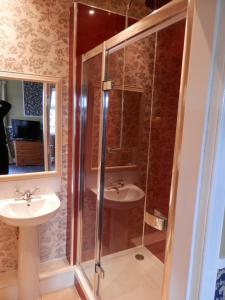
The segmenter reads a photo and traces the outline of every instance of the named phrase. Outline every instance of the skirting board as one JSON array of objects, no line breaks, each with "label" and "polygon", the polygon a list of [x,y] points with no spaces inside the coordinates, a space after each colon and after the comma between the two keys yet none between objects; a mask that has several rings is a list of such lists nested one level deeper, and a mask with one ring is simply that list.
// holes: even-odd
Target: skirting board
[{"label": "skirting board", "polygon": [[[41,272],[39,277],[40,279],[40,294],[43,295],[49,293],[69,287],[74,286],[74,278],[75,272],[73,266],[64,266],[63,268],[55,269],[48,271]],[[17,300],[18,291],[17,286],[17,271],[9,272],[5,273],[0,275],[0,299],[5,300]]]}]

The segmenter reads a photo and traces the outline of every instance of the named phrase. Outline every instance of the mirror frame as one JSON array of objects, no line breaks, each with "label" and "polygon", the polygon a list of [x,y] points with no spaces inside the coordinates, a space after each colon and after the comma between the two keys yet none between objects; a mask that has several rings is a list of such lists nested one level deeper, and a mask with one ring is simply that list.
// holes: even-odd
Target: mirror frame
[{"label": "mirror frame", "polygon": [[0,175],[0,182],[4,182],[8,181],[19,180],[36,179],[50,177],[57,177],[61,176],[62,168],[62,79],[59,77],[45,76],[26,73],[20,73],[4,71],[0,71],[0,80],[20,80],[38,82],[55,84],[56,88],[57,101],[56,102],[56,122],[55,153],[55,162],[56,162],[54,171],[49,171],[18,174],[6,175]]}]

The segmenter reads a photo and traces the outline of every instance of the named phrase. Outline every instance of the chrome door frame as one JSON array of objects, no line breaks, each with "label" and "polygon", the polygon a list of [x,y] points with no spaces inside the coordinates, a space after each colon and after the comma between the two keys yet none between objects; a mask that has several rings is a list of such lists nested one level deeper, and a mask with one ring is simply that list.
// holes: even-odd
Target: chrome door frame
[{"label": "chrome door frame", "polygon": [[[103,223],[104,201],[104,190],[105,174],[106,152],[106,131],[107,127],[108,105],[108,100],[109,96],[108,91],[103,91],[103,84],[105,80],[106,76],[106,59],[107,61],[106,52],[106,47],[105,42],[102,45],[102,79],[101,98],[100,121],[99,119],[100,124],[99,129],[100,127],[99,134],[99,145],[98,168],[97,201],[96,223],[96,227],[95,246],[96,246],[95,253],[95,266],[101,268],[101,254],[102,250],[103,228]],[[99,298],[99,293],[100,279],[101,275],[95,269],[95,275],[94,294],[96,298]]]},{"label": "chrome door frame", "polygon": [[84,175],[84,160],[85,136],[86,121],[87,115],[87,87],[85,83],[84,82],[84,70],[83,61],[82,59],[81,80],[81,93],[80,106],[79,103],[80,109],[80,119],[79,140],[79,165],[78,192],[78,223],[77,236],[78,240],[77,247],[77,264],[81,266],[81,260],[82,234],[82,226],[83,222],[82,218],[83,204],[83,197]]},{"label": "chrome door frame", "polygon": [[[79,164],[78,193],[78,221],[77,236],[78,240],[77,247],[77,263],[79,267],[79,270],[85,278],[90,289],[92,289],[96,298],[98,294],[100,279],[99,275],[93,270],[95,272],[94,283],[92,287],[88,279],[82,266],[81,258],[82,246],[82,222],[83,224],[82,215],[84,194],[83,193],[84,182],[85,152],[85,133],[87,117],[87,86],[84,80],[84,71],[85,73],[84,63],[96,56],[102,53],[102,59],[101,82],[103,82],[105,77],[105,63],[106,59],[105,48],[105,42],[97,48],[102,51],[96,52],[92,52],[92,56],[86,58],[84,54],[82,57],[82,63],[81,90],[82,92],[80,106],[80,122],[79,155]],[[105,158],[105,150],[104,152],[106,141],[106,130],[108,107],[107,103],[108,95],[107,91],[101,90],[101,105],[99,125],[99,145],[98,166],[97,170],[98,174],[96,215],[95,226],[95,253],[94,262],[95,266],[100,265],[102,232],[103,209],[104,207],[103,203],[104,199],[104,180]]]}]

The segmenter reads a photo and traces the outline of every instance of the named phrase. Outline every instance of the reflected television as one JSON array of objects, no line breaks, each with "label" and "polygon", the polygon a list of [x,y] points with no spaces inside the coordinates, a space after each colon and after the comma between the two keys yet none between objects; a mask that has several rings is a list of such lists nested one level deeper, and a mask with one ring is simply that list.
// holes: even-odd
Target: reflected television
[{"label": "reflected television", "polygon": [[37,140],[41,140],[42,137],[41,132],[41,125],[39,121],[22,120],[16,119],[12,119],[12,123],[13,139],[20,140],[25,140],[30,141]]}]

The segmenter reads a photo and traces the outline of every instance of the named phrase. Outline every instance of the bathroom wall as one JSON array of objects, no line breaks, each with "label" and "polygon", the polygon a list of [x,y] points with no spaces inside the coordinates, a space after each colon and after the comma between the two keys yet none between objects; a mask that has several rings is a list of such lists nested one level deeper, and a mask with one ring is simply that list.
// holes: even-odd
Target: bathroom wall
[{"label": "bathroom wall", "polygon": [[[71,166],[71,144],[68,149],[68,129],[71,135],[71,126],[68,128],[69,115],[72,116],[71,105],[69,111],[68,88],[69,60],[69,21],[70,7],[74,1],[58,0],[47,0],[43,1],[35,0],[2,0],[0,14],[0,42],[1,46],[0,55],[0,70],[24,73],[29,73],[41,75],[58,76],[62,78],[63,82],[63,153],[62,160],[63,164],[62,173],[60,197],[62,201],[61,210],[48,224],[41,226],[40,233],[40,248],[42,261],[63,257],[66,255],[67,206],[67,192],[68,158]],[[17,229],[6,225],[0,222],[0,272],[12,270],[16,268],[17,260]],[[106,1],[89,0],[81,2],[124,14],[126,7],[125,2],[111,1]],[[34,180],[31,184],[37,184],[42,187],[43,192],[46,188],[46,184],[49,185],[49,189],[55,191],[59,190],[57,182],[45,180]],[[141,5],[134,3],[130,13],[137,18],[144,15],[149,12]],[[0,183],[0,199],[10,194],[15,183]],[[26,182],[20,182],[19,185],[27,186]]]},{"label": "bathroom wall", "polygon": [[[173,160],[176,126],[179,95],[180,81],[183,52],[185,22],[181,21],[157,32],[157,43],[155,63],[155,72],[154,87],[152,103],[152,113],[150,121],[151,130],[150,133],[150,145],[147,185],[146,189],[147,193],[146,198],[146,212],[154,214],[156,210],[168,218],[170,194]],[[162,260],[164,259],[165,250],[166,232],[160,232],[152,228],[146,224],[145,229],[145,244],[149,250]]]},{"label": "bathroom wall", "polygon": [[[67,194],[67,142],[68,138],[67,134],[68,110],[68,64],[69,60],[68,51],[69,39],[68,41],[69,23],[69,9],[71,5],[71,1],[55,1],[49,0],[43,1],[9,0],[2,0],[1,5],[0,16],[1,20],[0,25],[0,42],[1,46],[0,55],[0,70],[5,70],[14,72],[38,74],[39,75],[58,76],[62,78],[63,83],[63,161],[62,178],[60,196],[62,203],[60,211],[48,224],[41,226],[40,233],[40,240],[41,260],[47,260],[65,256],[66,232],[66,220],[67,212],[66,208]],[[0,222],[0,272],[12,270],[16,268],[17,260],[17,229],[6,225]],[[2,198],[7,185],[4,183],[0,183],[1,189],[0,197]],[[37,181],[37,185],[42,185],[44,181]],[[15,184],[11,183],[12,189]],[[51,189],[57,190],[56,186]]]}]

